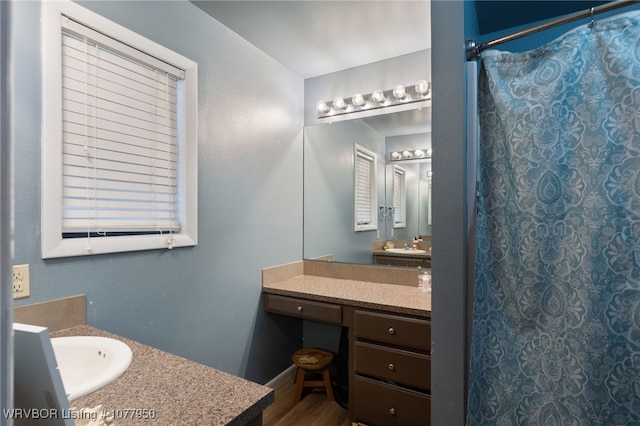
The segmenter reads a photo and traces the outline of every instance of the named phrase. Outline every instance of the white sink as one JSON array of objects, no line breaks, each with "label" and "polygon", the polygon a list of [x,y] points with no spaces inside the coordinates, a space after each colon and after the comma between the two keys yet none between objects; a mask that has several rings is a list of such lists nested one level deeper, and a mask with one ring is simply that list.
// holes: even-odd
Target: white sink
[{"label": "white sink", "polygon": [[130,365],[132,358],[132,352],[128,345],[116,339],[96,336],[75,336],[67,337],[52,338],[51,341],[65,391],[70,401],[89,394],[101,388],[121,375]]},{"label": "white sink", "polygon": [[400,254],[416,255],[419,254],[426,254],[426,250],[414,249],[394,248],[392,249],[387,249],[386,252]]}]

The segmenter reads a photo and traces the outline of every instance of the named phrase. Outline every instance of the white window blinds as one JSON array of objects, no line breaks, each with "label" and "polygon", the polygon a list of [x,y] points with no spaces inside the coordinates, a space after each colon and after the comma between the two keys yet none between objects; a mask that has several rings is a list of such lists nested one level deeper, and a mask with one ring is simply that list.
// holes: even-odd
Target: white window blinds
[{"label": "white window blinds", "polygon": [[377,229],[377,219],[375,206],[377,202],[376,197],[377,194],[375,185],[376,179],[376,154],[356,145],[355,154],[354,180],[355,186],[354,197],[355,195],[355,230],[358,231]]},{"label": "white window blinds", "polygon": [[400,167],[394,166],[393,169],[393,215],[394,228],[399,228],[406,227],[406,174],[404,169]]},{"label": "white window blinds", "polygon": [[178,202],[178,84],[183,75],[182,71],[155,58],[67,18],[62,18],[62,83],[63,113],[62,146],[63,152],[62,233],[147,232],[176,231],[180,229]]}]

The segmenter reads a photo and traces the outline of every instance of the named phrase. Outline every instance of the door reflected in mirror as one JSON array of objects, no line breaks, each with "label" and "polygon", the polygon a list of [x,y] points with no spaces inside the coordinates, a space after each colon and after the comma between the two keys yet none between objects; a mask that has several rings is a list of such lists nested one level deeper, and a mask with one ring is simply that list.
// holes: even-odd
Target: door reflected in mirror
[{"label": "door reflected in mirror", "polygon": [[[396,246],[406,242],[410,245],[415,236],[423,236],[420,248],[430,250],[431,220],[431,158],[414,159],[403,161],[391,161],[391,153],[409,150],[431,150],[431,107],[422,108],[365,118],[308,126],[304,130],[304,259],[311,259],[363,264],[374,263],[373,249],[382,247],[386,241],[394,241]],[[378,225],[376,230],[354,231],[354,143],[377,154],[377,172]]]}]

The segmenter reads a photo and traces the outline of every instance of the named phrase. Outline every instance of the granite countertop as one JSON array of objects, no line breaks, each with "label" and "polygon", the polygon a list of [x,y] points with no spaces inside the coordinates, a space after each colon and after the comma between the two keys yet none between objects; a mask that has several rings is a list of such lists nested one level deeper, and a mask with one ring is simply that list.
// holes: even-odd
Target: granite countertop
[{"label": "granite countertop", "polygon": [[263,291],[267,293],[291,296],[307,299],[334,303],[398,313],[427,317],[431,317],[431,293],[426,293],[413,286],[396,285],[362,281],[329,278],[309,275],[303,275],[270,284],[263,284]]},{"label": "granite countertop", "polygon": [[389,256],[396,257],[400,257],[407,258],[405,257],[420,258],[425,258],[430,259],[431,257],[431,253],[429,252],[419,254],[405,253],[390,252],[386,250],[382,249],[374,249],[372,254]]},{"label": "granite countertop", "polygon": [[129,345],[133,353],[133,359],[127,371],[113,382],[94,392],[71,402],[71,406],[77,409],[94,407],[101,404],[108,413],[121,409],[120,416],[128,414],[123,410],[131,409],[152,410],[156,419],[148,419],[148,413],[142,412],[147,418],[132,418],[132,414],[126,418],[115,416],[114,423],[118,425],[244,425],[257,416],[275,400],[274,391],[269,388],[192,361],[86,325],[81,325],[50,333],[52,337],[89,335],[115,338]]}]

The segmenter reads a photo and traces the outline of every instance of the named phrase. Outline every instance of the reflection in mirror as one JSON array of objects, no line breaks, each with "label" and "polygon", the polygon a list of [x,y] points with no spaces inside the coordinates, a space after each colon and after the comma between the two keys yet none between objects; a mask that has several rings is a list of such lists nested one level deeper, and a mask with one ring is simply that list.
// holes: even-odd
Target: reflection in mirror
[{"label": "reflection in mirror", "polygon": [[[365,118],[307,126],[304,131],[304,258],[363,264],[373,263],[373,247],[382,247],[386,241],[394,241],[396,245],[408,241],[410,246],[414,236],[424,236],[421,248],[430,249],[431,222],[430,217],[431,158],[427,158],[402,161],[391,161],[391,153],[397,151],[431,149],[431,107],[410,110]],[[354,232],[354,147],[355,143],[377,154],[377,171],[378,225],[376,230]]]}]

